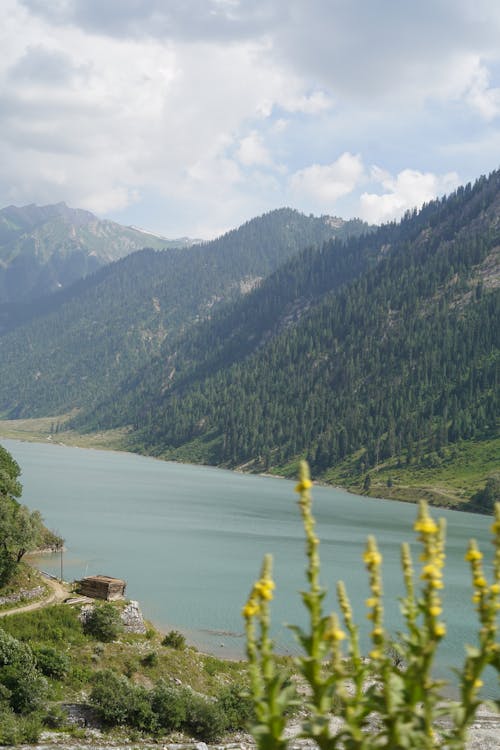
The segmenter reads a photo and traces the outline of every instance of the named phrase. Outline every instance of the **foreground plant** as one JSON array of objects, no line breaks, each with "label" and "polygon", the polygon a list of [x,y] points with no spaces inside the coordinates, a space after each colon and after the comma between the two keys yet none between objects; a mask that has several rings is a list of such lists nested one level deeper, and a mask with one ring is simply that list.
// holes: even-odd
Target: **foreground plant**
[{"label": "foreground plant", "polygon": [[[436,651],[447,631],[442,616],[443,571],[445,556],[445,523],[433,521],[425,503],[421,503],[414,527],[422,549],[418,592],[409,544],[402,544],[401,561],[406,591],[401,606],[406,628],[395,645],[385,629],[381,568],[382,558],[374,538],[369,536],[363,558],[369,577],[370,595],[366,602],[367,617],[372,623],[369,659],[362,658],[358,628],[353,620],[351,607],[343,582],[337,584],[337,594],[342,620],[335,614],[324,615],[323,608],[325,590],[320,583],[319,542],[311,509],[311,483],[308,466],[303,461],[297,487],[306,540],[308,590],[301,593],[309,617],[309,629],[292,626],[304,654],[297,659],[297,665],[308,686],[306,705],[308,718],[302,724],[301,737],[314,740],[321,750],[333,750],[339,747],[349,750],[443,748],[459,750],[465,746],[467,728],[471,723],[480,704],[481,674],[491,664],[500,675],[500,645],[497,639],[497,616],[500,605],[500,504],[496,505],[492,528],[495,550],[492,584],[488,583],[482,564],[483,555],[472,540],[465,557],[470,562],[474,592],[473,597],[480,623],[477,647],[466,646],[466,660],[460,675],[460,702],[444,702],[441,690],[445,683],[434,678],[432,672]],[[254,585],[243,611],[256,721],[252,731],[260,750],[281,750],[287,746],[285,713],[296,701],[296,696],[278,669],[270,636],[270,601],[273,595],[272,560],[268,554],[264,560],[260,579]],[[334,713],[343,719],[341,729],[332,729],[331,718]]]}]

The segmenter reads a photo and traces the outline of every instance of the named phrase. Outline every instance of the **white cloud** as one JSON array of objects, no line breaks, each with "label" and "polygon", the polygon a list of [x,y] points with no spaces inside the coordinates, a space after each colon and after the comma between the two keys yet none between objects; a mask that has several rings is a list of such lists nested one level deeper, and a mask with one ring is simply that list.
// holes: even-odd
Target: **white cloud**
[{"label": "white cloud", "polygon": [[422,204],[450,191],[460,183],[457,173],[450,173],[440,176],[428,172],[424,173],[410,169],[404,169],[394,177],[377,167],[372,167],[371,176],[373,180],[380,183],[387,192],[380,194],[364,192],[360,198],[360,217],[371,223],[381,223],[402,217],[406,210],[421,207]]},{"label": "white cloud", "polygon": [[257,165],[264,166],[268,166],[272,164],[272,159],[270,154],[264,145],[262,137],[256,131],[252,131],[250,134],[241,140],[236,155],[241,164],[245,166],[252,166]]},{"label": "white cloud", "polygon": [[315,164],[295,172],[290,179],[290,188],[296,197],[308,200],[313,199],[324,207],[331,206],[339,198],[352,192],[358,185],[363,178],[364,170],[363,164],[360,156],[345,152],[334,162],[328,165]]},{"label": "white cloud", "polygon": [[[63,201],[102,213],[118,211],[123,222],[147,225],[137,212],[127,221],[127,206],[133,212],[150,200],[157,205],[154,232],[184,234],[202,228],[232,226],[256,212],[293,201],[298,207],[315,212],[330,210],[335,201],[352,216],[361,206],[367,216],[389,218],[447,188],[437,175],[456,171],[468,179],[498,166],[500,95],[500,4],[491,0],[421,0],[417,3],[349,1],[251,0],[95,0],[3,0],[0,34],[0,204]],[[365,175],[359,151],[367,164],[375,162],[390,170],[383,175]],[[332,153],[343,155],[332,163]]]},{"label": "white cloud", "polygon": [[492,120],[500,115],[500,88],[496,87],[490,87],[491,76],[487,68],[478,61],[476,61],[469,85],[466,90],[465,99],[469,105],[477,111],[484,119],[488,121]]},{"label": "white cloud", "polygon": [[304,95],[297,97],[292,97],[289,99],[285,99],[282,103],[283,108],[289,112],[298,112],[310,115],[315,115],[330,110],[333,105],[332,99],[323,91],[316,91],[309,95]]}]

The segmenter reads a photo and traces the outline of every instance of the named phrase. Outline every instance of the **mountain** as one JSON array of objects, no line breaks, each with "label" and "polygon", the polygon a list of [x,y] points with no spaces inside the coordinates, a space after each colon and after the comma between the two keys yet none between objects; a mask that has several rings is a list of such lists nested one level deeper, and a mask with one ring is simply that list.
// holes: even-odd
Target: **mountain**
[{"label": "mountain", "polygon": [[214,241],[165,253],[148,249],[134,253],[101,269],[94,274],[47,298],[35,319],[0,337],[0,354],[3,363],[0,387],[0,412],[11,417],[61,414],[75,408],[89,407],[110,397],[120,382],[131,376],[161,350],[162,343],[167,339],[175,339],[196,322],[214,315],[218,308],[245,295],[284,262],[305,247],[319,244],[332,237],[368,231],[367,225],[359,221],[345,222],[327,217],[306,216],[290,209],[281,209],[252,220]]},{"label": "mountain", "polygon": [[130,448],[165,457],[259,470],[292,467],[297,458],[307,455],[315,476],[333,478],[335,467],[348,462],[348,476],[362,483],[388,463],[426,468],[447,463],[464,442],[499,438],[500,385],[500,171],[406,216],[402,222],[384,226],[362,237],[330,242],[290,259],[253,291],[171,342],[163,341],[160,355],[118,387],[112,398],[76,418],[75,426],[92,430],[121,425],[131,425]]},{"label": "mountain", "polygon": [[190,244],[186,239],[171,241],[131,227],[125,227],[109,220],[100,220],[88,211],[69,208],[64,202],[41,207],[34,205],[20,207],[10,206],[0,211],[0,303],[26,303],[70,284],[112,261],[123,257],[138,249],[146,247],[161,248]]}]

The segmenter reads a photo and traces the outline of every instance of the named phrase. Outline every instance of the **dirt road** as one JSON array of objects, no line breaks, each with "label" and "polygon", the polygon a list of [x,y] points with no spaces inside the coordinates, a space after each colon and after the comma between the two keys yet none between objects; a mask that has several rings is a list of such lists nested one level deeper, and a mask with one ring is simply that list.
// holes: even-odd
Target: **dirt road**
[{"label": "dirt road", "polygon": [[52,578],[46,577],[45,582],[52,590],[48,597],[20,607],[14,607],[11,609],[0,611],[0,617],[8,616],[8,615],[26,612],[39,609],[54,603],[62,601],[68,597],[70,593],[65,585]]}]

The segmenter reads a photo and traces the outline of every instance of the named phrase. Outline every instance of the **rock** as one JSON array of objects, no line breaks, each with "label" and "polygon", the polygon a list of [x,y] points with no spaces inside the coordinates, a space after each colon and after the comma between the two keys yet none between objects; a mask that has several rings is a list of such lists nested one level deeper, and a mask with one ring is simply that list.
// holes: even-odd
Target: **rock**
[{"label": "rock", "polygon": [[146,628],[141,610],[138,601],[130,601],[121,614],[121,618],[126,632],[144,635],[146,632]]},{"label": "rock", "polygon": [[45,589],[42,585],[32,589],[24,589],[19,591],[15,593],[4,597],[0,597],[0,605],[15,603],[19,602],[23,600],[29,600],[41,597],[45,593]]}]

